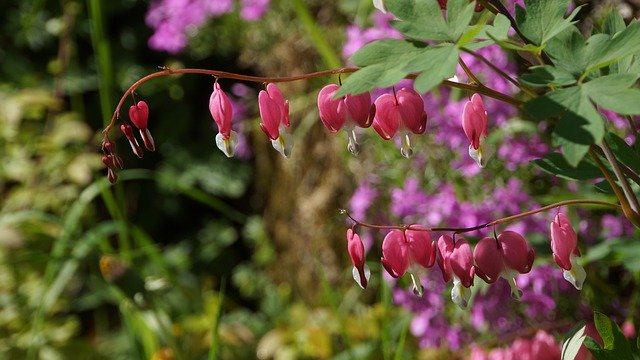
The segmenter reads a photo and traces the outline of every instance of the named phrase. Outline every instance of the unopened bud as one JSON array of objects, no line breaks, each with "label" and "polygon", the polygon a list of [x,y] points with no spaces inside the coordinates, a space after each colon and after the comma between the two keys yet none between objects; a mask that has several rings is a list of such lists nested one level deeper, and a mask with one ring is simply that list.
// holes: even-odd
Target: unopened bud
[{"label": "unopened bud", "polygon": [[120,127],[121,130],[127,139],[129,143],[133,153],[140,158],[144,157],[143,156],[143,152],[142,149],[138,143],[136,138],[134,137],[132,129],[130,125],[126,124],[122,124]]},{"label": "unopened bud", "polygon": [[103,141],[103,149],[105,149],[108,153],[113,154],[115,150],[115,145],[113,142],[109,141],[105,141],[104,143]]}]

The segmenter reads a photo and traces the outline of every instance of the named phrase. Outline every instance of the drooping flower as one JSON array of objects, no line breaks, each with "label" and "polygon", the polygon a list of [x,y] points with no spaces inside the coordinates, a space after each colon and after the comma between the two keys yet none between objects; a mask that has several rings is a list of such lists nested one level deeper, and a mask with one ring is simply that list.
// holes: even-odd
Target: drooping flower
[{"label": "drooping flower", "polygon": [[563,269],[563,276],[568,281],[578,290],[582,288],[586,275],[584,268],[578,263],[576,258],[581,255],[577,247],[577,236],[566,215],[562,213],[558,213],[553,221],[550,225],[551,239],[551,246],[555,262]]},{"label": "drooping flower", "polygon": [[469,148],[469,154],[476,162],[480,167],[484,167],[491,154],[485,142],[488,132],[488,120],[486,111],[480,94],[474,94],[469,101],[465,104],[462,115],[462,127],[470,143]]},{"label": "drooping flower", "polygon": [[122,124],[120,128],[123,134],[124,134],[128,141],[131,147],[133,153],[140,158],[144,157],[143,156],[143,152],[134,135],[131,126],[127,124]]},{"label": "drooping flower", "polygon": [[[427,268],[433,266],[436,256],[436,245],[431,239],[429,232],[422,230],[403,230],[391,230],[385,237],[382,246],[382,257],[381,261],[384,268],[392,277],[397,278],[403,276],[407,271],[411,273],[414,289],[414,293],[420,297],[423,293],[423,288],[416,276],[419,269],[418,265]],[[416,224],[411,226],[415,229],[419,228]]]},{"label": "drooping flower", "polygon": [[437,245],[438,251],[437,261],[443,275],[444,282],[448,282],[452,277],[454,285],[451,292],[452,301],[463,309],[467,307],[471,296],[470,286],[473,286],[473,281],[476,269],[473,263],[473,254],[470,246],[463,237],[454,242],[452,237],[444,235],[439,238]]},{"label": "drooping flower", "polygon": [[427,115],[424,109],[424,102],[422,98],[415,90],[408,88],[403,88],[392,94],[383,94],[375,100],[375,116],[373,122],[373,126],[376,131],[383,139],[388,140],[392,138],[398,131],[402,132],[404,136],[401,151],[404,157],[410,157],[413,153],[409,136],[409,132],[416,134],[422,134],[426,129]]},{"label": "drooping flower", "polygon": [[288,130],[290,126],[289,113],[289,103],[285,100],[283,95],[279,88],[274,83],[268,83],[265,90],[260,91],[258,98],[259,109],[261,118],[261,122],[260,126],[267,136],[271,139],[273,147],[285,157],[290,156],[293,143],[293,139]]},{"label": "drooping flower", "polygon": [[215,138],[217,147],[228,157],[233,157],[238,140],[238,134],[231,129],[233,111],[231,102],[226,94],[221,88],[217,81],[214,85],[214,89],[210,97],[209,105],[209,109],[213,119],[217,126],[219,132]]},{"label": "drooping flower", "polygon": [[371,97],[369,93],[365,93],[357,95],[348,94],[345,96],[335,99],[333,97],[335,93],[340,87],[336,84],[329,84],[322,88],[318,95],[317,102],[320,118],[325,127],[331,132],[335,133],[344,127],[348,137],[348,150],[356,156],[359,152],[359,147],[354,130],[355,126],[363,128],[368,128],[372,124],[375,108],[371,103]]},{"label": "drooping flower", "polygon": [[352,272],[353,278],[360,287],[364,289],[366,288],[370,277],[370,270],[365,261],[365,254],[364,245],[359,236],[351,229],[347,229],[347,247],[349,255],[354,266]]},{"label": "drooping flower", "polygon": [[524,274],[530,272],[535,256],[535,252],[528,244],[525,238],[518,233],[511,231],[505,231],[496,238],[486,237],[479,241],[475,248],[474,255],[476,267],[476,274],[488,283],[493,283],[500,277],[504,278],[510,283],[512,296],[519,300],[522,294],[515,281],[515,277],[519,274]]},{"label": "drooping flower", "polygon": [[149,110],[148,106],[145,101],[139,101],[136,105],[132,105],[129,109],[129,116],[133,124],[138,128],[146,148],[150,151],[155,151],[155,145],[154,140],[148,128],[148,120]]}]

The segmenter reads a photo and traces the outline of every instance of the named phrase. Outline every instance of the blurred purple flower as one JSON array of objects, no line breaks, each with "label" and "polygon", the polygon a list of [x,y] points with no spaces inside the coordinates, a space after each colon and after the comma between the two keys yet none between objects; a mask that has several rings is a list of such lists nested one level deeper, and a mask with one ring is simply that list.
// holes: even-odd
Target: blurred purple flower
[{"label": "blurred purple flower", "polygon": [[[189,33],[201,26],[211,17],[217,17],[234,11],[234,0],[153,0],[145,17],[146,24],[153,29],[154,33],[149,40],[149,47],[155,50],[168,52],[174,54],[181,52],[187,46]],[[269,0],[243,0],[241,4],[240,17],[247,21],[256,20],[263,16],[269,5]]]},{"label": "blurred purple flower", "polygon": [[374,22],[374,26],[370,28],[362,28],[357,25],[348,25],[346,33],[346,41],[343,47],[343,57],[346,59],[353,55],[355,52],[367,43],[376,40],[388,38],[402,38],[401,34],[394,28],[390,25],[389,21],[394,19],[393,14],[385,14],[376,10],[372,15]]},{"label": "blurred purple flower", "polygon": [[365,181],[360,183],[354,192],[349,202],[350,214],[356,219],[362,221],[366,219],[366,215],[367,211],[371,206],[378,195],[377,189],[372,185],[370,181]]},{"label": "blurred purple flower", "polygon": [[421,189],[419,181],[414,178],[409,178],[405,180],[404,188],[393,188],[391,191],[391,212],[396,216],[402,218],[419,214],[426,205],[427,201],[427,196]]},{"label": "blurred purple flower", "polygon": [[269,4],[271,0],[242,0],[241,3],[240,17],[246,21],[254,21],[260,19],[268,9]]},{"label": "blurred purple flower", "polygon": [[608,239],[625,236],[630,236],[634,233],[634,229],[630,222],[625,218],[621,216],[617,216],[610,214],[603,215],[601,220],[602,232],[602,236],[606,239]]}]

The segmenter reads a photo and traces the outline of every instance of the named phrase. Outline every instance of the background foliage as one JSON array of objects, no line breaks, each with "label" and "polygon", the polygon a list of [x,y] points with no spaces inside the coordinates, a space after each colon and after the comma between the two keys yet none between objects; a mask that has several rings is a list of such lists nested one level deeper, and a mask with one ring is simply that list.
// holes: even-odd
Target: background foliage
[{"label": "background foliage", "polygon": [[[593,179],[593,164],[577,156],[550,154],[536,162],[553,177],[527,163],[553,148],[551,129],[496,102],[488,102],[494,128],[489,140],[498,150],[495,160],[480,174],[467,160],[458,115],[467,93],[437,87],[425,97],[430,118],[428,134],[417,140],[417,156],[410,161],[401,157],[395,143],[382,141],[371,130],[362,134],[363,153],[357,159],[347,155],[344,138],[331,136],[320,125],[315,104],[318,87],[336,79],[327,78],[289,84],[281,87],[292,104],[295,144],[293,158],[282,160],[259,130],[255,97],[260,86],[221,81],[233,96],[243,143],[237,159],[226,159],[214,146],[215,129],[207,108],[213,79],[188,75],[158,79],[142,86],[136,94],[151,106],[150,124],[159,149],[138,161],[121,138],[117,143],[127,167],[116,186],[108,185],[98,153],[100,131],[123,91],[135,80],[161,67],[198,67],[263,75],[293,75],[340,66],[367,41],[398,36],[385,16],[374,12],[370,1],[273,1],[259,18],[246,20],[239,3],[188,28],[185,47],[164,52],[150,41],[155,31],[144,22],[156,2],[86,0],[0,2],[0,193],[0,352],[3,358],[208,359],[269,358],[467,358],[478,349],[502,349],[543,329],[557,339],[577,321],[592,319],[592,308],[604,312],[620,324],[637,324],[640,245],[628,240],[635,233],[620,215],[603,209],[579,210],[572,215],[583,242],[588,283],[580,294],[565,286],[558,270],[551,267],[546,231],[550,218],[540,217],[513,226],[526,233],[540,255],[537,270],[519,280],[526,296],[520,304],[510,299],[505,283],[477,289],[470,312],[454,309],[436,270],[424,280],[430,289],[423,299],[414,298],[404,285],[385,281],[380,268],[370,261],[373,273],[370,288],[363,292],[352,283],[344,236],[345,222],[338,209],[347,208],[360,219],[396,223],[426,222],[465,226],[569,197],[615,198],[582,180]],[[402,68],[401,72],[370,70],[384,77],[376,85],[389,87],[409,73],[440,65],[441,77],[416,79],[418,88],[427,91],[455,73],[464,76],[452,60],[466,44],[459,41],[430,51],[429,62],[407,65],[411,59],[389,56],[381,66]],[[531,86],[574,85],[575,76],[608,61],[606,50],[600,58],[573,68],[557,63],[558,72],[541,67],[523,77]],[[627,21],[639,7],[634,3],[592,1],[576,15],[584,29],[571,30],[570,35],[580,38],[591,27],[619,26],[606,18],[607,8],[626,9]],[[635,151],[633,132],[624,121],[611,120],[611,143]],[[524,60],[489,47],[483,54],[514,75],[521,71]],[[490,76],[490,70],[469,58],[468,62],[492,87],[509,87]],[[381,233],[364,234],[372,260],[379,258]],[[436,35],[455,40],[465,29],[452,20]],[[620,105],[589,90],[592,79],[577,90],[597,103]],[[351,60],[358,65],[370,65],[365,50]],[[434,40],[419,29],[398,29],[406,33]],[[535,43],[550,41],[553,34],[543,34]],[[494,22],[495,36],[505,34]],[[346,84],[358,84],[356,73]]]}]

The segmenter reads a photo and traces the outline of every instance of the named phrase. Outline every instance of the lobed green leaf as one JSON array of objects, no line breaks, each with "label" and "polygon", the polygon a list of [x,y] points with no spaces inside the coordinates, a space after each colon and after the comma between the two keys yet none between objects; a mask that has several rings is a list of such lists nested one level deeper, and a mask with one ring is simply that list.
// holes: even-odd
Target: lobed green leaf
[{"label": "lobed green leaf", "polygon": [[525,0],[525,4],[526,10],[517,4],[516,9],[516,21],[521,32],[528,40],[537,45],[542,46],[548,41],[572,25],[572,20],[577,14],[580,7],[576,8],[565,20],[564,16],[568,8],[569,0]]}]

